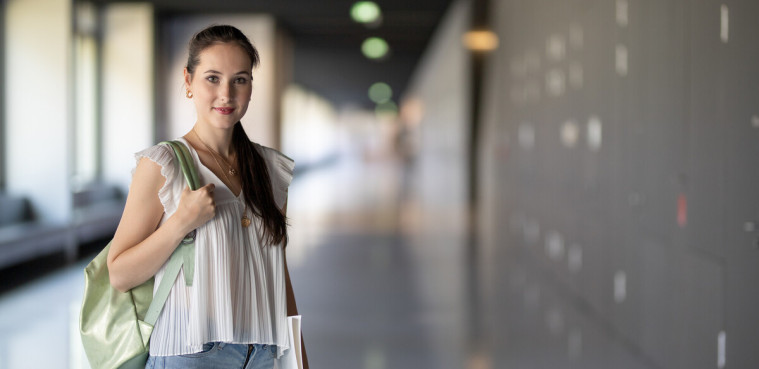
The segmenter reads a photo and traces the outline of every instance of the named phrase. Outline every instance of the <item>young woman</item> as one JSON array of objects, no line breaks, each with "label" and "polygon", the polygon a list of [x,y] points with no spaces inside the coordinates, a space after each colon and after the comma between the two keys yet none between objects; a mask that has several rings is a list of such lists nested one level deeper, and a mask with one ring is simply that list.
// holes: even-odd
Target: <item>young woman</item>
[{"label": "young woman", "polygon": [[[287,236],[286,212],[287,190],[292,177],[293,161],[275,150],[255,144],[249,140],[240,122],[248,107],[253,87],[252,69],[259,64],[258,52],[243,33],[231,26],[212,26],[196,34],[190,42],[188,59],[184,74],[186,97],[193,100],[198,118],[191,130],[179,140],[189,147],[203,187],[195,191],[189,191],[170,146],[157,144],[136,154],[137,162],[122,218],[114,237],[108,257],[111,285],[124,292],[155,276],[155,287],[160,283],[166,262],[187,233],[196,230],[194,279],[191,286],[186,286],[182,271],[174,284],[152,333],[147,368],[226,368],[269,369],[288,346],[287,316],[298,314],[285,259]],[[308,366],[304,349],[304,366]]]}]

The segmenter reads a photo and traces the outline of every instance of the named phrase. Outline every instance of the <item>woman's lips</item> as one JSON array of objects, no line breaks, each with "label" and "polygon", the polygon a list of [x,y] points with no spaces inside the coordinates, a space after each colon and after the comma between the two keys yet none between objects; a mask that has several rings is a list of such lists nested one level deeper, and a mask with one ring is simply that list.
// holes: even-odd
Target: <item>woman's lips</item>
[{"label": "woman's lips", "polygon": [[214,110],[223,115],[228,115],[234,112],[235,108],[231,108],[216,107],[218,108],[214,108]]}]

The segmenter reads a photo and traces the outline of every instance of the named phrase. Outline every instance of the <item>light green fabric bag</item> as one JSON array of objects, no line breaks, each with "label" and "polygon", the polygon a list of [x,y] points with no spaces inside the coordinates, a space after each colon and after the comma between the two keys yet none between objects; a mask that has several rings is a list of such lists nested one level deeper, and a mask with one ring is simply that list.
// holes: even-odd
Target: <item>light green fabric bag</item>
[{"label": "light green fabric bag", "polygon": [[[107,258],[110,243],[85,267],[85,289],[80,315],[80,333],[85,351],[92,369],[121,369],[144,368],[149,352],[149,340],[154,326],[181,268],[184,267],[185,283],[191,286],[194,273],[194,251],[195,231],[192,231],[179,245],[170,258],[160,285],[153,297],[154,278],[124,293],[120,292],[110,285]],[[177,141],[165,142],[171,145],[190,189],[195,190],[199,187],[199,179],[187,146]]]}]

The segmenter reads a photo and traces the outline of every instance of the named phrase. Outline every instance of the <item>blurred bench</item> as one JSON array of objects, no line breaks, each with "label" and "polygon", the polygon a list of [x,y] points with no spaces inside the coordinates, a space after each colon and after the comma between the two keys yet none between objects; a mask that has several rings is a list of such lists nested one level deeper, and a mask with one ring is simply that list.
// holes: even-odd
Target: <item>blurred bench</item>
[{"label": "blurred bench", "polygon": [[123,210],[125,202],[125,197],[122,191],[115,186],[100,184],[93,184],[73,194],[72,232],[78,245],[101,239],[108,238],[113,235],[119,223]]},{"label": "blurred bench", "polygon": [[98,240],[111,238],[119,222],[125,202],[125,196],[116,186],[94,184],[72,194],[72,203],[73,209],[70,223],[64,224],[55,224],[41,221],[35,214],[28,199],[0,194],[0,269],[57,252],[63,252],[69,262],[75,260],[78,255],[79,245]]},{"label": "blurred bench", "polygon": [[0,268],[23,262],[39,256],[43,256],[66,249],[69,245],[68,230],[67,226],[36,221],[28,199],[0,194]]}]

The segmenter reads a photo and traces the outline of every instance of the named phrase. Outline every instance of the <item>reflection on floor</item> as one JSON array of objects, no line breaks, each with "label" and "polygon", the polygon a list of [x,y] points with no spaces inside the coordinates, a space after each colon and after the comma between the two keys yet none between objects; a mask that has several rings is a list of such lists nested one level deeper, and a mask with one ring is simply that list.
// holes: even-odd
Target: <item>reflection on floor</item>
[{"label": "reflection on floor", "polygon": [[[343,160],[330,167],[305,173],[291,186],[288,206],[291,226],[288,260],[300,311],[304,320],[304,334],[312,368],[364,369],[451,368],[485,369],[490,368],[648,368],[653,367],[626,343],[620,341],[570,296],[563,295],[547,275],[525,266],[518,252],[507,247],[485,250],[466,235],[463,212],[453,204],[450,208],[459,215],[424,213],[406,170],[388,162],[361,163]],[[80,348],[76,324],[83,283],[83,261],[0,295],[0,368],[89,368]]]}]

